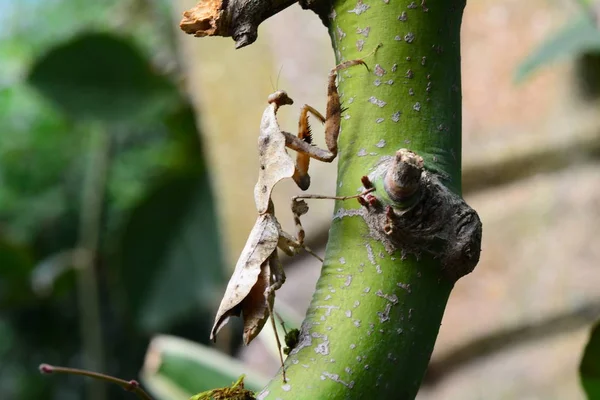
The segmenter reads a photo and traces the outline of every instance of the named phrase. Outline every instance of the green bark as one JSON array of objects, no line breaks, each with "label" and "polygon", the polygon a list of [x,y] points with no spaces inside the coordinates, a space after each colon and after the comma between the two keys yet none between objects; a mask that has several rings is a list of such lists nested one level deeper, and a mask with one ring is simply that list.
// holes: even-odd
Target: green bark
[{"label": "green bark", "polygon": [[[411,254],[403,258],[399,251],[389,255],[381,243],[371,238],[364,220],[351,211],[360,207],[356,201],[337,202],[321,276],[303,326],[299,344],[286,361],[288,382],[283,384],[280,374],[260,393],[259,398],[305,399],[411,399],[415,397],[429,360],[453,283],[442,276],[439,261],[424,255],[418,259]],[[398,149],[407,148],[422,156],[427,170],[437,172],[455,193],[460,194],[461,138],[460,49],[459,36],[464,0],[430,0],[426,1],[384,0],[336,1],[332,12],[327,16],[330,34],[338,62],[364,57],[381,42],[383,46],[374,55],[365,59],[371,71],[359,66],[340,72],[339,89],[346,110],[339,142],[338,196],[356,195],[362,176],[370,173],[383,156],[393,156]]]}]

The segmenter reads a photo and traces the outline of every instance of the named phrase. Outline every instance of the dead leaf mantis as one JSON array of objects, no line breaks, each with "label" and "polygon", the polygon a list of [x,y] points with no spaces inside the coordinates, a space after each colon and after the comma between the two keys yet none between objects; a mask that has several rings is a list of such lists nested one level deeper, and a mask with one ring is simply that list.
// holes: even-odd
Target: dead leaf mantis
[{"label": "dead leaf mantis", "polygon": [[[345,62],[332,69],[329,74],[327,96],[326,117],[309,105],[304,105],[301,109],[297,136],[281,130],[275,116],[280,106],[294,104],[285,91],[277,91],[268,97],[268,105],[262,116],[258,142],[260,170],[258,180],[254,190],[255,203],[259,215],[239,258],[215,318],[215,322],[211,332],[211,339],[214,341],[218,332],[227,322],[230,316],[243,316],[243,342],[247,345],[258,335],[269,317],[273,315],[274,292],[282,286],[285,281],[285,273],[278,259],[277,248],[281,249],[290,256],[297,254],[303,248],[321,261],[324,261],[304,245],[304,232],[299,218],[309,210],[305,202],[294,199],[292,209],[297,229],[297,238],[283,231],[275,216],[271,194],[275,185],[283,179],[292,178],[302,190],[308,189],[310,182],[308,171],[310,158],[330,163],[337,156],[337,142],[340,126],[342,109],[335,80],[339,70],[360,64],[367,65],[360,59]],[[325,124],[325,139],[327,150],[312,145],[312,135],[308,121],[309,113]],[[274,318],[271,318],[282,365],[281,344],[276,330]],[[286,147],[298,151],[295,163],[286,151]],[[286,381],[284,369],[282,378]]]}]

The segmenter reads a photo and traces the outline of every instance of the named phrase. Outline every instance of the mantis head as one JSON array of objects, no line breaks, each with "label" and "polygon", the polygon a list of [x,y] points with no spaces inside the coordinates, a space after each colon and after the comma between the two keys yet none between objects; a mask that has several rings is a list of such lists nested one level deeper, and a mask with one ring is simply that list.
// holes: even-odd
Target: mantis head
[{"label": "mantis head", "polygon": [[279,90],[269,95],[267,100],[269,104],[275,103],[277,107],[284,105],[289,105],[293,104],[293,100],[288,96],[286,92],[282,90]]}]

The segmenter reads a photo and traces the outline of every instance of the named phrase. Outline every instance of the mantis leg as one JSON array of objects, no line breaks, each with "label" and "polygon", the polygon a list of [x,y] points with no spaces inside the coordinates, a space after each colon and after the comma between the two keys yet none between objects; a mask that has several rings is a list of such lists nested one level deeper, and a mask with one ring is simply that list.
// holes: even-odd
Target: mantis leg
[{"label": "mantis leg", "polygon": [[[322,199],[339,200],[343,200],[341,201],[352,199],[359,198],[371,192],[375,191],[375,188],[369,188],[358,194],[347,196],[333,196],[312,194],[293,196],[292,199],[292,211],[301,207],[296,204],[303,203],[303,199]],[[297,226],[297,228],[299,223],[301,225],[298,217]],[[305,212],[297,216],[305,215]],[[296,217],[296,213],[294,213],[294,217]]]},{"label": "mantis leg", "polygon": [[296,225],[297,237],[295,237],[280,229],[278,243],[278,247],[289,256],[293,256],[303,249],[323,263],[323,259],[313,252],[309,247],[304,244],[305,232],[300,221],[300,217],[308,212],[308,205],[303,201],[296,202],[292,201],[292,211],[294,215],[294,220]]},{"label": "mantis leg", "polygon": [[[310,184],[310,178],[308,174],[308,170],[310,158],[314,158],[320,161],[327,162],[331,162],[337,156],[338,150],[337,140],[339,135],[342,109],[336,82],[337,73],[341,70],[356,65],[362,64],[366,66],[365,62],[361,59],[344,62],[338,65],[330,71],[328,79],[327,97],[326,116],[325,117],[315,109],[308,105],[304,105],[301,110],[299,121],[299,127],[297,136],[287,132],[281,131],[286,140],[286,146],[298,152],[296,163],[296,168],[293,178],[301,189],[306,190]],[[308,119],[309,113],[325,124],[325,139],[327,150],[316,147],[312,145],[312,135]]]},{"label": "mantis leg", "polygon": [[[286,147],[290,137],[295,143],[302,142],[308,144],[309,146],[305,148],[308,152],[312,147],[312,134],[309,122],[309,113],[316,117],[321,123],[325,123],[325,117],[312,106],[306,104],[301,108],[297,138],[290,134],[288,139],[287,132],[283,133],[286,138]],[[296,161],[296,167],[293,177],[292,177],[299,187],[304,190],[308,189],[310,182],[310,177],[308,173],[310,157],[305,151],[298,151]],[[327,157],[327,154],[322,154],[322,156]]]},{"label": "mantis leg", "polygon": [[281,344],[276,326],[275,315],[273,308],[274,300],[274,292],[282,286],[286,278],[283,268],[278,258],[276,249],[268,260],[272,279],[271,284],[265,291],[265,295],[267,306],[268,306],[269,316],[275,337],[282,370],[283,383],[287,382]]},{"label": "mantis leg", "polygon": [[281,249],[282,240],[282,236],[287,235],[284,245],[299,247],[303,247],[307,251],[322,261],[321,258],[314,254],[308,247],[304,245],[305,233],[300,217],[308,212],[308,206],[304,200],[305,199],[320,199],[343,200],[358,198],[360,198],[376,189],[371,187],[356,195],[346,196],[335,196],[317,195],[313,194],[294,196],[291,201],[291,208],[296,229],[297,241],[292,240],[295,239],[285,232],[280,232],[280,238],[278,244]]}]

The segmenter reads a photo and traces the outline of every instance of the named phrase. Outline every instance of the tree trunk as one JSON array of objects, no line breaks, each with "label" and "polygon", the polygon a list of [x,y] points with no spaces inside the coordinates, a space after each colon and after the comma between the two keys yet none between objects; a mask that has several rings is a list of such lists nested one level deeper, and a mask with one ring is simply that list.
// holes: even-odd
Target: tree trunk
[{"label": "tree trunk", "polygon": [[[418,390],[433,348],[448,297],[456,279],[472,270],[475,264],[465,266],[461,273],[449,274],[444,269],[445,253],[433,251],[428,246],[412,245],[390,249],[365,221],[370,209],[352,201],[337,201],[326,252],[326,257],[314,297],[302,326],[300,341],[286,361],[288,382],[283,385],[281,375],[275,377],[257,398],[308,399],[414,399]],[[425,169],[435,179],[439,178],[459,199],[461,188],[461,128],[460,27],[465,0],[430,0],[426,1],[394,0],[334,1],[333,8],[321,17],[327,22],[338,62],[364,57],[381,43],[383,47],[365,60],[371,70],[356,66],[339,73],[339,89],[345,108],[339,144],[338,196],[354,195],[361,187],[361,176],[376,174],[376,164],[393,157],[400,148],[409,149],[423,158]],[[378,207],[390,205],[399,213],[412,206],[390,200],[382,183],[375,182]],[[470,249],[478,257],[481,224]]]}]

